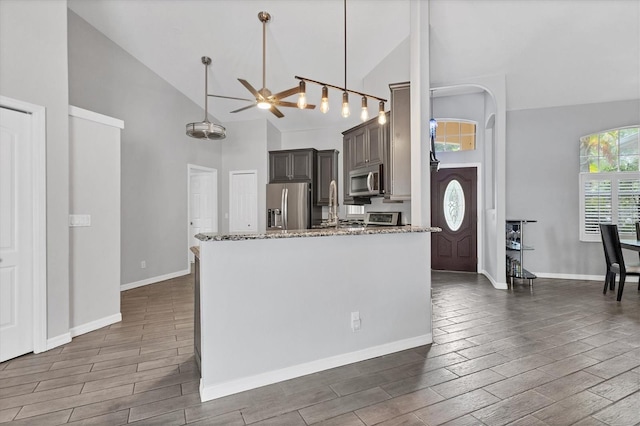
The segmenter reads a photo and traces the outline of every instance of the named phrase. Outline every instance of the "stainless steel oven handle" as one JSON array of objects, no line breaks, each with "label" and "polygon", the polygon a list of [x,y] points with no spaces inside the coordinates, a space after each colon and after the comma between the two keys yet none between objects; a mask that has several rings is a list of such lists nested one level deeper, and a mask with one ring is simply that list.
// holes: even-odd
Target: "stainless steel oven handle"
[{"label": "stainless steel oven handle", "polygon": [[369,172],[367,178],[367,188],[369,193],[372,193],[373,191],[373,172]]}]

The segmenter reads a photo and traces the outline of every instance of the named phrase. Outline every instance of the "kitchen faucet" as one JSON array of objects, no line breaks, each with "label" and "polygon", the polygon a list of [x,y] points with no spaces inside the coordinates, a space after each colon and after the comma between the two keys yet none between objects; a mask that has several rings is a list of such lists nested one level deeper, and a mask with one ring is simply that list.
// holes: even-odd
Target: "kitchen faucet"
[{"label": "kitchen faucet", "polygon": [[329,187],[329,202],[328,207],[329,205],[328,225],[337,227],[339,222],[338,217],[337,209],[338,205],[337,192],[337,185],[335,180],[331,180]]}]

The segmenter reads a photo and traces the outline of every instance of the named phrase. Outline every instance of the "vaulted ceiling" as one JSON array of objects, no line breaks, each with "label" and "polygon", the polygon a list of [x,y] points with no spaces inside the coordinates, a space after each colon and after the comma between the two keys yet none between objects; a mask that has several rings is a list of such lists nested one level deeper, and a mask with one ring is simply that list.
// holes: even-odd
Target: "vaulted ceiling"
[{"label": "vaulted ceiling", "polygon": [[[463,82],[467,78],[496,74],[506,75],[508,110],[640,98],[640,0],[549,0],[531,1],[509,0],[434,0],[430,2],[431,24],[431,78],[433,82]],[[252,97],[236,78],[245,78],[257,89],[262,88],[262,26],[257,16],[263,9],[273,16],[267,26],[266,53],[266,86],[274,93],[296,86],[298,75],[343,86],[344,82],[344,20],[342,0],[70,0],[68,7],[199,105],[204,103],[204,68],[199,59],[204,55],[213,58],[209,75],[209,93],[246,98]],[[362,91],[363,79],[396,49],[403,50],[398,57],[409,66],[408,48],[410,0],[348,0],[347,5],[348,87]],[[255,108],[235,114],[229,112],[247,105],[247,102],[214,98],[209,101],[210,113],[223,122],[267,117],[282,131],[327,127],[340,123],[338,91],[332,91],[331,111],[326,116],[317,111],[302,111],[295,108],[281,108],[286,117],[279,120],[269,113]],[[308,101],[316,103],[320,88],[314,87]],[[386,98],[389,93],[371,93]],[[295,102],[296,96],[286,99]]]}]

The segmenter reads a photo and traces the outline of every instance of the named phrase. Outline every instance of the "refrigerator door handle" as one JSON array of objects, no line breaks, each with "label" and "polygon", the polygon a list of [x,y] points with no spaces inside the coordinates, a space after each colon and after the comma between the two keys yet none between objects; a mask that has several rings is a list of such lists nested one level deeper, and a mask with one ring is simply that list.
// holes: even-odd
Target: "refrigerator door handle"
[{"label": "refrigerator door handle", "polygon": [[284,188],[283,191],[283,229],[288,229],[288,188]]}]

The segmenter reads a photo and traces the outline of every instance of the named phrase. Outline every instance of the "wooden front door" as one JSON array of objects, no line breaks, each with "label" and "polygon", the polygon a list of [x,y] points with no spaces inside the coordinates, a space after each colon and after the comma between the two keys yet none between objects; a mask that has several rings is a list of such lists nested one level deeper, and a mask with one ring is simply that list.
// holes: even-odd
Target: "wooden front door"
[{"label": "wooden front door", "polygon": [[477,168],[472,166],[467,168],[455,168],[443,169],[431,174],[431,225],[442,228],[442,232],[432,234],[432,270],[443,270],[477,272]]}]

